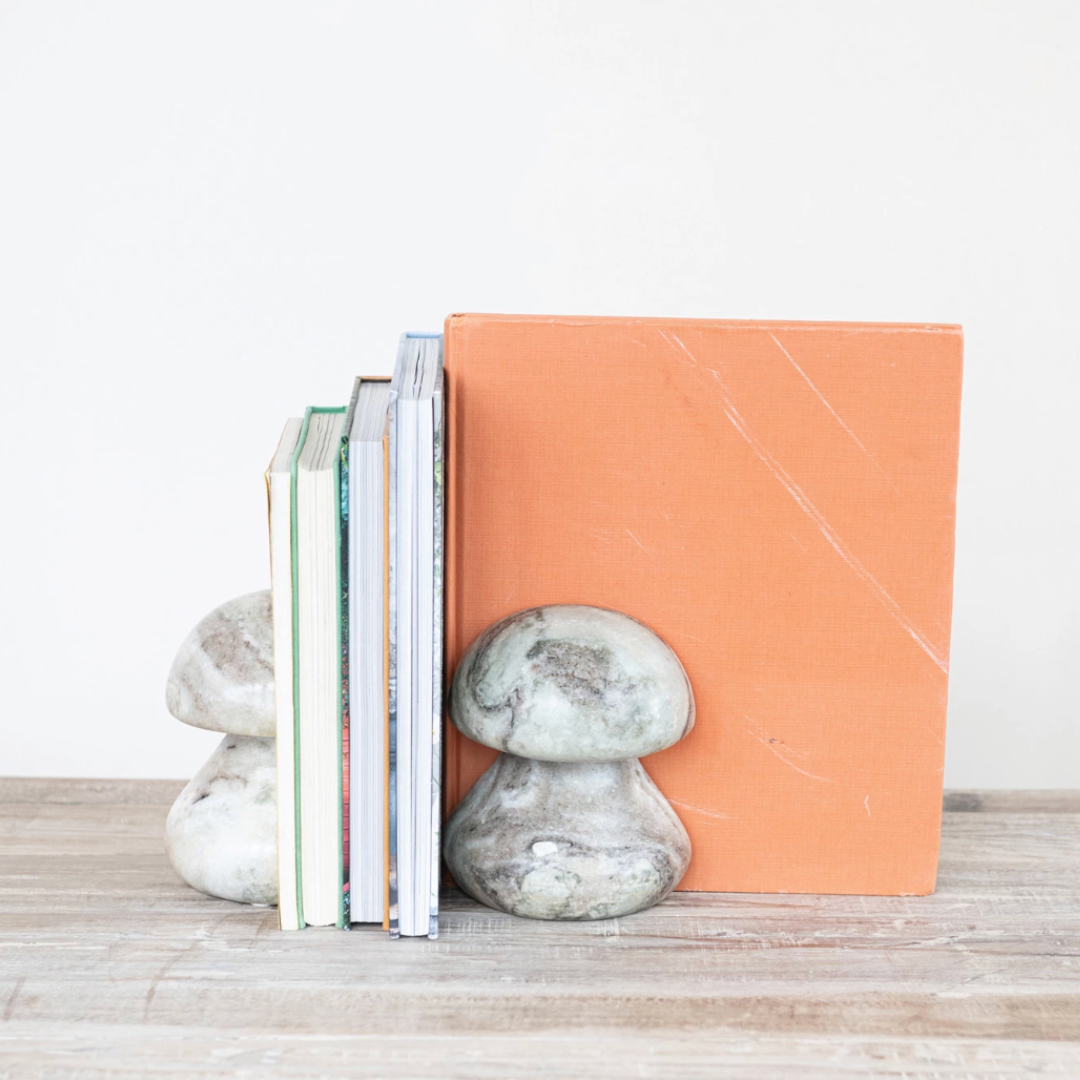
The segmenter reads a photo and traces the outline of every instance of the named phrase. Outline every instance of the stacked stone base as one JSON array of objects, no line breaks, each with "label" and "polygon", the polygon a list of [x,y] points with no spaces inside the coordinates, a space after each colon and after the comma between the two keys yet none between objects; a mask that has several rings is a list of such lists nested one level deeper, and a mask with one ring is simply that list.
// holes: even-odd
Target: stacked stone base
[{"label": "stacked stone base", "polygon": [[197,727],[226,733],[213,754],[181,793],[168,814],[164,844],[173,867],[188,884],[205,893],[237,902],[266,905],[278,903],[275,726],[271,611],[269,590],[230,600],[205,617],[183,642],[169,675],[166,697],[169,710],[177,719]]},{"label": "stacked stone base", "polygon": [[502,754],[475,784],[447,825],[444,848],[450,871],[461,888],[490,907],[537,919],[578,920],[620,917],[655,905],[674,888],[689,866],[690,842],[680,821],[636,758],[600,763],[554,763]]},{"label": "stacked stone base", "polygon": [[643,768],[637,757],[668,747],[689,733],[694,723],[694,703],[689,681],[675,653],[650,629],[622,613],[580,605],[557,605],[519,611],[487,629],[468,649],[455,674],[451,695],[451,719],[466,736],[503,752],[458,806],[444,830],[444,856],[457,883],[478,901],[516,915],[544,919],[601,919],[626,915],[657,904],[678,884],[689,865],[692,845],[680,820]]}]

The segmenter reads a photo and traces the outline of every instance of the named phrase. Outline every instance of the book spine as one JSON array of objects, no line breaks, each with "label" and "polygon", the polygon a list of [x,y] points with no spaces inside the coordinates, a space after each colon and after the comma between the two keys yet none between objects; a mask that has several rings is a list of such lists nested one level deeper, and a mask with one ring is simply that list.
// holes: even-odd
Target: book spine
[{"label": "book spine", "polygon": [[434,507],[433,626],[433,646],[432,785],[432,841],[430,874],[429,939],[438,938],[439,895],[441,858],[442,761],[444,639],[443,635],[444,609],[444,516],[445,494],[444,471],[444,416],[443,411],[444,383],[441,341],[435,394],[433,398],[433,503]]},{"label": "book spine", "polygon": [[265,476],[268,502],[275,687],[275,748],[277,776],[277,826],[279,901],[278,906],[279,928],[283,930],[299,930],[295,873],[295,826],[292,725],[290,552],[281,546],[280,525],[283,519],[287,529],[289,518],[289,484],[287,474],[273,474],[269,469]]},{"label": "book spine", "polygon": [[350,673],[349,642],[349,447],[347,425],[342,434],[338,467],[340,519],[338,532],[339,554],[339,641],[341,712],[339,748],[341,797],[339,801],[341,848],[339,862],[341,906],[338,926],[346,930],[351,927],[350,864],[350,768],[351,740],[349,677]]},{"label": "book spine", "polygon": [[390,779],[389,748],[391,744],[391,733],[389,715],[390,650],[389,646],[390,628],[390,448],[388,432],[382,441],[383,457],[383,561],[384,567],[383,590],[383,632],[384,654],[383,678],[384,706],[384,741],[383,745],[384,765],[383,795],[384,799],[383,838],[384,868],[383,929],[389,931],[390,889]]},{"label": "book spine", "polygon": [[397,427],[398,423],[397,390],[392,388],[388,410],[389,453],[388,576],[388,764],[388,927],[391,938],[400,937],[397,850],[397,723],[398,701],[397,661],[397,609],[396,590],[398,571],[396,553],[397,531]]},{"label": "book spine", "polygon": [[312,408],[307,408],[297,444],[290,462],[289,493],[290,525],[290,569],[292,642],[293,757],[295,868],[297,919],[298,929],[306,928],[303,903],[302,848],[300,769],[300,719],[299,652],[299,594],[297,550],[298,542],[297,487],[299,461],[309,430]]},{"label": "book spine", "polygon": [[344,930],[351,927],[351,866],[350,859],[351,843],[351,784],[352,728],[351,661],[350,562],[353,556],[350,540],[350,513],[352,481],[349,468],[350,450],[350,435],[359,397],[362,379],[358,376],[354,381],[341,432],[340,473],[340,495],[341,517],[340,523],[341,611],[342,701],[341,748],[341,800],[342,919]]}]

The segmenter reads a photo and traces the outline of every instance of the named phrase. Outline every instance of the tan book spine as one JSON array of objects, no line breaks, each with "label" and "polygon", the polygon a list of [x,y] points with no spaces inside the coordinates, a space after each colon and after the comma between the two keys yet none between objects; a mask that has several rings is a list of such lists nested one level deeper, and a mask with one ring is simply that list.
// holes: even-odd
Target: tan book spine
[{"label": "tan book spine", "polygon": [[384,930],[389,930],[390,886],[390,774],[389,759],[390,737],[389,696],[390,664],[389,639],[390,599],[389,593],[390,543],[389,534],[390,512],[389,439],[387,434],[382,440],[384,467],[383,475],[384,487],[384,546],[383,587],[384,609],[383,616],[384,670],[384,728],[385,734],[384,777],[384,912],[382,925]]}]

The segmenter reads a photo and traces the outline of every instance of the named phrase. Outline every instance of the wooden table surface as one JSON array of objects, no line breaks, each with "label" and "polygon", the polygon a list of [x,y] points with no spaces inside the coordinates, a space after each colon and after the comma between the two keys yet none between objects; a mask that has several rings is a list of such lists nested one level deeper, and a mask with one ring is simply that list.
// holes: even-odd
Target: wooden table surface
[{"label": "wooden table surface", "polygon": [[441,939],[392,941],[373,928],[278,933],[275,912],[208,898],[177,878],[162,852],[162,829],[168,807],[182,785],[172,781],[0,780],[0,1078],[333,1077],[622,1078],[981,1077],[1080,1076],[1080,793],[950,793],[947,797],[938,891],[927,899],[681,893],[646,914],[594,923],[536,923],[492,912],[455,893],[445,897]]}]

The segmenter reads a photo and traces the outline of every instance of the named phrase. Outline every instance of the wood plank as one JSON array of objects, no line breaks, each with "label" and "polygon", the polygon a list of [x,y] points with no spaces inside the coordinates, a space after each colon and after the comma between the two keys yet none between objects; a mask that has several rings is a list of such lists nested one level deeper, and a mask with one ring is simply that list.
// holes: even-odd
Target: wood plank
[{"label": "wood plank", "polygon": [[170,806],[187,782],[182,780],[110,779],[7,777],[0,777],[0,803],[21,803],[31,805],[53,804],[70,805],[100,804],[115,805],[159,805]]},{"label": "wood plank", "polygon": [[78,1076],[209,1075],[229,1062],[253,1075],[519,1076],[547,1055],[544,1075],[789,1076],[795,1060],[806,1075],[1004,1076],[1080,1074],[1080,817],[1067,800],[976,801],[944,815],[940,887],[930,898],[682,893],[638,916],[595,923],[536,923],[487,910],[457,892],[446,894],[441,939],[393,942],[375,928],[279,933],[275,912],[205,897],[180,882],[162,853],[162,826],[176,785],[88,782],[3,781],[0,792],[0,1077],[60,1075],[78,1059]]},{"label": "wood plank", "polygon": [[1013,790],[985,789],[981,790],[949,791],[944,792],[943,807],[945,812],[995,813],[1080,813],[1080,790]]},{"label": "wood plank", "polygon": [[652,1080],[792,1080],[796,1078],[934,1077],[938,1080],[970,1080],[974,1078],[1075,1077],[1080,1071],[1080,1048],[1072,1044],[1008,1040],[920,1039],[894,1037],[838,1041],[810,1036],[679,1034],[610,1034],[599,1030],[459,1038],[415,1032],[405,1037],[362,1033],[315,1038],[291,1033],[145,1025],[63,1025],[16,1023],[2,1028],[6,1042],[0,1044],[0,1076],[32,1080],[53,1080],[58,1076],[76,1075],[82,1080],[129,1080],[239,1076],[252,1080],[270,1077],[337,1080],[346,1078],[512,1080],[540,1076],[556,1080],[623,1080],[627,1075]]}]

